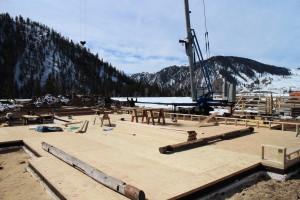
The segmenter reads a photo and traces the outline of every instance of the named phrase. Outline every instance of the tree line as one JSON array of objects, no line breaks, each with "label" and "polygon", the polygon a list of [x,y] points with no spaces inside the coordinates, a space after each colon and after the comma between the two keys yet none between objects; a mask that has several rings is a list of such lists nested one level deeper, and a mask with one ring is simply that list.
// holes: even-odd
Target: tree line
[{"label": "tree line", "polygon": [[21,16],[13,18],[7,13],[0,15],[0,98],[30,98],[34,96],[40,96],[49,93],[55,95],[71,93],[113,96],[171,96],[174,92],[167,88],[163,88],[155,84],[142,83],[127,76],[124,72],[119,70],[115,67],[99,58],[98,54],[94,55],[85,47],[63,36],[59,33],[43,24],[26,19]]}]

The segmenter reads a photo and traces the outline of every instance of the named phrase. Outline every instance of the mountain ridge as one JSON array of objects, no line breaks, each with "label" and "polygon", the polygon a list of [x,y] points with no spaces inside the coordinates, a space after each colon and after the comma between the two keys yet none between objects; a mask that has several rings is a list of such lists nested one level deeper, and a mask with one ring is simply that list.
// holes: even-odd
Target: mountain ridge
[{"label": "mountain ridge", "polygon": [[[31,98],[34,96],[41,96],[49,93],[56,95],[69,93],[86,94],[90,94],[106,96],[153,96],[190,96],[189,71],[187,66],[170,66],[155,73],[142,73],[134,74],[129,77],[124,72],[119,70],[111,64],[102,60],[98,54],[94,55],[85,47],[77,43],[44,25],[19,16],[12,18],[7,14],[0,14],[0,98]],[[290,71],[286,68],[263,64],[250,59],[230,56],[215,56],[201,63],[208,67],[209,74],[212,80],[215,92],[220,91],[222,81],[221,78],[225,77],[228,82],[237,82],[239,91],[259,89],[262,84],[272,85],[272,76],[280,77],[281,76],[290,76]],[[195,77],[199,86],[203,85],[203,79],[199,63],[195,70]]]},{"label": "mountain ridge", "polygon": [[[238,87],[238,91],[248,91],[250,92],[259,89],[264,85],[270,84],[270,76],[291,76],[291,70],[287,68],[264,64],[251,59],[232,56],[215,56],[203,61],[202,63],[207,69],[215,92],[220,94],[222,81],[224,77],[228,83],[236,83]],[[177,88],[188,91],[190,87],[189,67],[185,66],[169,66],[155,73],[139,73],[131,75],[132,78],[139,81],[158,84],[162,87]],[[200,63],[195,68],[195,79],[199,87],[204,85],[204,80],[201,71]]]}]

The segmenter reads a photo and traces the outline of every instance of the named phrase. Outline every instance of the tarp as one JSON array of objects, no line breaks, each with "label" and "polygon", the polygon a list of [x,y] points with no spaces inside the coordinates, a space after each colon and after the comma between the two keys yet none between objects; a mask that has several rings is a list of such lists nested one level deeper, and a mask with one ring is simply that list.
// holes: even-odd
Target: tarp
[{"label": "tarp", "polygon": [[37,126],[35,130],[39,132],[59,132],[64,130],[60,127],[46,126]]}]

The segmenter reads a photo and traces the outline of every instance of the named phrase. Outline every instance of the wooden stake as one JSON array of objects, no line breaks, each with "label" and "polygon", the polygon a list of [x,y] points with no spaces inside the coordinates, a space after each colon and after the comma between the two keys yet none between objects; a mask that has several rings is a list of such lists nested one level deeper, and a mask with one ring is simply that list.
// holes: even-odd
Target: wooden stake
[{"label": "wooden stake", "polygon": [[66,153],[59,149],[44,142],[42,142],[42,148],[46,151],[52,154],[68,164],[89,176],[98,182],[111,189],[125,196],[130,199],[135,200],[145,200],[145,193],[141,190],[133,186],[129,185],[122,181],[108,175],[104,173],[84,162]]}]

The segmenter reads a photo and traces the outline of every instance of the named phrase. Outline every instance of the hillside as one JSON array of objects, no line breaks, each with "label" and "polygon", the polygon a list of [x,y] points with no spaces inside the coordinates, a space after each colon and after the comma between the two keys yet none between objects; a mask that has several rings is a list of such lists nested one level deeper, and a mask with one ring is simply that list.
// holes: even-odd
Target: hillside
[{"label": "hillside", "polygon": [[[290,69],[264,64],[250,59],[230,56],[216,56],[202,62],[208,69],[210,77],[213,83],[214,92],[221,92],[221,87],[224,77],[228,82],[237,84],[238,91],[250,92],[258,90],[267,90],[275,92],[286,90],[287,91],[291,85],[293,90],[300,90],[300,84],[295,80],[299,80],[300,71],[294,70],[293,73]],[[182,89],[180,90],[186,91],[186,96],[189,96],[190,81],[189,76],[189,70],[187,66],[170,66],[156,73],[143,73],[133,74],[132,78],[139,81],[158,84],[164,87]],[[196,66],[195,73],[196,81],[199,87],[204,84],[200,66]],[[282,79],[287,80],[286,85],[278,84],[277,86],[277,81],[282,81]]]},{"label": "hillside", "polygon": [[160,96],[163,94],[167,96],[171,94],[155,85],[143,84],[136,81],[125,75],[123,71],[118,70],[110,64],[100,59],[98,54],[94,55],[87,48],[64,37],[59,33],[43,24],[26,19],[21,16],[12,19],[8,13],[0,15],[0,98],[29,98],[49,93],[54,95],[70,93],[90,94],[114,96]]}]

